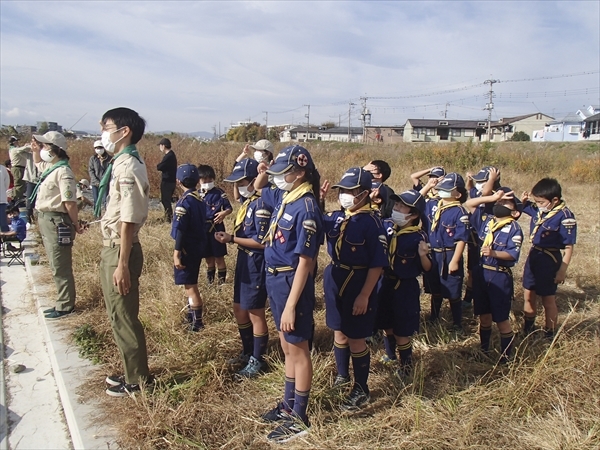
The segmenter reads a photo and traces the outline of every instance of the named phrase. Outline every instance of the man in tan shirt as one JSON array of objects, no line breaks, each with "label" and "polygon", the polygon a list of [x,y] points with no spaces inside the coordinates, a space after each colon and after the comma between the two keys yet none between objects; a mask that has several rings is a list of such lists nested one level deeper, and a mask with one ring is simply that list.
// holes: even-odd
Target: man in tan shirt
[{"label": "man in tan shirt", "polygon": [[9,140],[9,152],[14,180],[13,199],[15,205],[24,195],[26,187],[26,182],[23,178],[27,163],[28,158],[32,148],[28,145],[17,147],[18,142],[18,138],[12,135]]},{"label": "man in tan shirt", "polygon": [[108,395],[116,397],[125,397],[139,391],[142,384],[151,382],[149,371],[144,329],[138,317],[139,311],[139,280],[143,264],[143,255],[138,233],[148,217],[149,185],[146,167],[134,145],[142,138],[145,128],[145,121],[133,110],[126,108],[116,108],[105,113],[100,123],[102,128],[102,143],[107,152],[115,154],[102,179],[97,202],[101,202],[104,192],[110,187],[106,210],[101,222],[103,238],[103,247],[100,268],[100,277],[108,315],[111,322],[114,338],[121,354],[124,370],[124,376],[117,375],[107,376],[106,383],[110,386],[105,390]]}]

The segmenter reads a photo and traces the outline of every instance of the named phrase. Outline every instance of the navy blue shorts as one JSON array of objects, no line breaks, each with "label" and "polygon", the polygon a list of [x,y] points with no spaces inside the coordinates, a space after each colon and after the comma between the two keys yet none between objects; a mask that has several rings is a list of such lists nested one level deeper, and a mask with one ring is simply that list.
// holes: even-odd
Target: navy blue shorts
[{"label": "navy blue shorts", "polygon": [[260,309],[265,308],[267,296],[265,282],[265,278],[264,253],[248,250],[251,254],[239,248],[236,263],[234,283],[234,303],[240,304],[242,310]]},{"label": "navy blue shorts", "polygon": [[349,338],[354,339],[366,338],[372,335],[375,323],[377,307],[377,290],[373,288],[373,292],[370,295],[366,313],[361,315],[353,315],[352,312],[356,298],[363,288],[368,273],[368,269],[359,269],[353,271],[334,266],[331,270],[331,276],[335,284],[339,290],[335,303],[335,309],[330,313],[333,315],[337,312],[338,318],[331,323],[339,323],[341,327],[335,331],[340,331]]},{"label": "navy blue shorts", "polygon": [[473,271],[473,303],[475,315],[491,314],[494,322],[499,323],[508,320],[510,314],[512,301],[514,297],[514,281],[511,273],[489,270],[480,266]]},{"label": "navy blue shorts", "polygon": [[531,248],[527,259],[525,265],[523,277],[523,288],[533,291],[540,296],[550,296],[556,294],[557,286],[554,281],[556,275],[562,263],[562,254],[560,250],[556,250],[552,251],[548,250],[544,251],[533,248]]},{"label": "navy blue shorts", "polygon": [[479,266],[480,256],[480,248],[473,244],[467,244],[467,270],[472,271]]},{"label": "navy blue shorts", "polygon": [[224,244],[217,241],[214,236],[215,232],[220,231],[225,231],[225,227],[223,223],[212,226],[214,225],[210,225],[211,231],[207,232],[206,243],[204,247],[204,257],[221,257],[227,255],[227,244]]},{"label": "navy blue shorts", "polygon": [[[295,310],[295,330],[291,332],[284,332],[284,338],[288,343],[297,344],[312,338],[313,334],[313,314],[315,303],[315,288],[313,276],[309,274],[303,290],[301,294]],[[296,272],[294,271],[281,272],[274,274],[267,271],[266,276],[266,287],[270,302],[270,306],[277,330],[280,331],[280,327],[281,317],[287,301]]]},{"label": "navy blue shorts", "polygon": [[422,276],[423,282],[424,292],[429,294],[436,295],[441,295],[441,287],[440,282],[439,273],[435,259],[432,258],[432,266],[430,270],[426,272],[423,272]]},{"label": "navy blue shorts", "polygon": [[448,270],[448,266],[454,254],[454,250],[448,250],[444,252],[433,252],[433,256],[437,264],[437,272],[439,275],[441,297],[452,300],[461,298],[462,292],[462,288],[464,277],[464,267],[463,258],[461,257],[459,264],[459,269],[454,273],[450,274]]},{"label": "navy blue shorts", "polygon": [[337,286],[332,277],[332,265],[330,264],[325,267],[323,274],[323,283],[326,319],[326,323],[327,327],[333,330],[341,330],[341,318],[336,305],[337,298],[339,291]]},{"label": "navy blue shorts", "polygon": [[198,284],[198,279],[201,261],[202,260],[201,253],[188,251],[183,250],[181,254],[181,261],[185,269],[178,269],[174,267],[174,277],[175,285],[193,285]]},{"label": "navy blue shorts", "polygon": [[400,279],[385,277],[380,280],[379,289],[379,301],[377,313],[377,324],[379,329],[392,329],[395,336],[409,337],[419,332],[420,324],[420,288],[417,278]]}]

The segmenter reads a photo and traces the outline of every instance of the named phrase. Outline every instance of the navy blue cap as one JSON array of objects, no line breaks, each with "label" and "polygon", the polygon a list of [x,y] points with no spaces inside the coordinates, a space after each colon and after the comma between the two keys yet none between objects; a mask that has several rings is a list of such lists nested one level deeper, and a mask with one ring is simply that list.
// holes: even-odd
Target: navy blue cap
[{"label": "navy blue cap", "polygon": [[272,175],[279,175],[287,172],[293,168],[313,170],[315,167],[311,156],[307,149],[298,145],[287,147],[281,150],[277,156],[274,163],[266,172]]},{"label": "navy blue cap", "polygon": [[200,178],[199,174],[198,169],[195,165],[187,163],[189,164],[183,164],[178,167],[176,173],[176,180],[182,181],[188,178],[193,181],[198,182]]},{"label": "navy blue cap", "polygon": [[223,181],[230,182],[237,182],[245,178],[255,179],[258,175],[258,171],[257,168],[259,163],[255,160],[250,158],[246,158],[241,161],[236,163],[231,174]]},{"label": "navy blue cap", "polygon": [[478,173],[471,177],[476,182],[485,182],[489,180],[490,170],[496,168],[493,166],[484,166]]},{"label": "navy blue cap", "polygon": [[437,178],[442,177],[446,175],[446,172],[444,168],[440,167],[435,167],[429,172],[428,176]]},{"label": "navy blue cap", "polygon": [[513,198],[512,200],[514,201],[515,207],[518,212],[522,213],[524,206],[521,200],[515,195],[513,190],[511,188],[503,186],[498,189],[499,190],[503,191],[505,193],[513,192]]},{"label": "navy blue cap", "polygon": [[334,188],[338,188],[351,189],[360,188],[364,190],[370,190],[372,187],[372,174],[369,172],[359,167],[354,167],[349,169],[348,169],[341,179],[337,184],[332,186]]},{"label": "navy blue cap", "polygon": [[398,194],[392,194],[389,199],[395,202],[401,202],[407,206],[416,208],[421,214],[424,213],[426,204],[425,200],[422,195],[418,191],[414,190],[408,190]]},{"label": "navy blue cap", "polygon": [[463,178],[460,174],[456,173],[450,173],[445,176],[441,182],[436,185],[435,189],[445,191],[451,191],[456,188],[465,188],[465,183]]}]

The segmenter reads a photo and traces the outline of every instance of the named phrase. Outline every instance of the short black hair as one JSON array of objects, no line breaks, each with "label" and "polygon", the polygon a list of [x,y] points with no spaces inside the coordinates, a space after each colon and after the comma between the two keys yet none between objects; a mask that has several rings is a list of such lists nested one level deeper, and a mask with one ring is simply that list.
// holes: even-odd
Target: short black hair
[{"label": "short black hair", "polygon": [[184,187],[188,189],[192,189],[197,187],[199,181],[196,179],[188,177],[185,177],[181,182],[181,183]]},{"label": "short black hair", "polygon": [[212,166],[206,165],[201,164],[199,165],[198,166],[199,178],[209,178],[216,179],[216,175],[214,170]]},{"label": "short black hair", "polygon": [[17,212],[15,213],[20,214],[20,210],[18,206],[13,206],[9,208],[6,211],[7,214],[11,214]]},{"label": "short black hair", "polygon": [[531,194],[537,197],[543,198],[547,200],[551,200],[554,198],[562,199],[562,191],[561,187],[559,183],[556,179],[550,178],[544,178],[539,181],[536,184],[532,189]]},{"label": "short black hair", "polygon": [[7,167],[11,167],[11,160],[9,159],[4,162],[6,168]]},{"label": "short black hair", "polygon": [[54,144],[45,144],[47,145],[51,148],[52,152],[60,159],[64,159],[69,160],[69,157],[65,150],[58,146]]},{"label": "short black hair", "polygon": [[386,181],[389,177],[391,174],[391,168],[388,163],[382,160],[375,160],[370,162],[372,164],[377,167],[377,168],[379,172],[382,176],[382,182]]},{"label": "short black hair", "polygon": [[421,212],[415,207],[410,206],[410,215],[417,215],[417,217],[411,221],[411,226],[417,226],[420,224],[421,216]]},{"label": "short black hair", "polygon": [[144,134],[146,122],[136,111],[125,107],[119,107],[105,112],[100,122],[104,125],[110,118],[117,127],[117,129],[127,126],[131,130],[132,134],[131,143],[135,144],[140,141]]}]

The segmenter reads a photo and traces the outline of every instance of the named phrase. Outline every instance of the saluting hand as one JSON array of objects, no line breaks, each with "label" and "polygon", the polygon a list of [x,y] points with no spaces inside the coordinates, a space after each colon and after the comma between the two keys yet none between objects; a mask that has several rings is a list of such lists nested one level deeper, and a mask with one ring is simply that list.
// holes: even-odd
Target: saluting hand
[{"label": "saluting hand", "polygon": [[113,275],[113,285],[116,286],[118,291],[120,295],[127,295],[131,289],[131,285],[130,272],[128,268],[120,265],[118,265]]},{"label": "saluting hand", "polygon": [[328,180],[324,180],[324,181],[320,188],[320,195],[321,199],[324,199],[329,191],[330,189],[330,183]]},{"label": "saluting hand", "polygon": [[362,315],[366,313],[368,308],[369,296],[365,294],[360,293],[356,298],[354,302],[353,307],[352,314],[355,315]]}]

